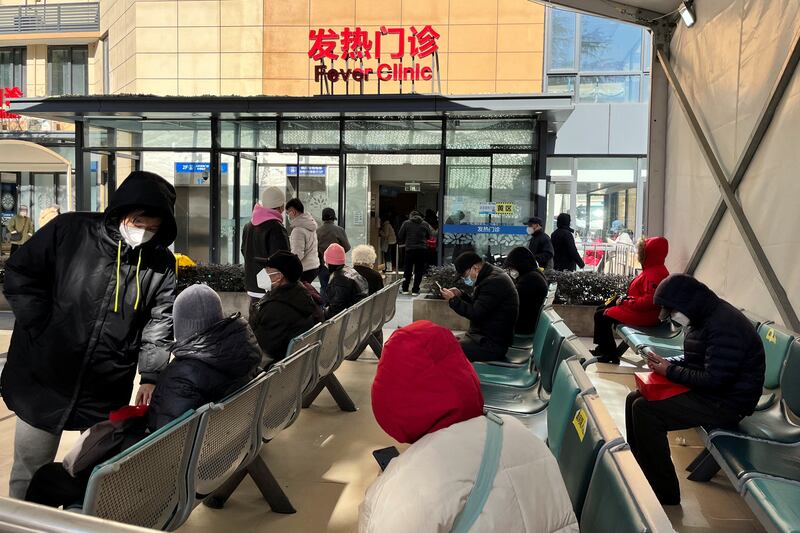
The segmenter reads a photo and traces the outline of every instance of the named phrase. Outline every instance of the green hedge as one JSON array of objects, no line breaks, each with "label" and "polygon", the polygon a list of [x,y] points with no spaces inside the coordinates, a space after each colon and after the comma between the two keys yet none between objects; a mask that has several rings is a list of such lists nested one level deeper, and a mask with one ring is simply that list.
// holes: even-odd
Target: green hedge
[{"label": "green hedge", "polygon": [[244,292],[244,269],[242,265],[199,265],[196,267],[183,267],[178,270],[177,291],[179,293],[190,285],[201,283],[206,284],[218,292]]},{"label": "green hedge", "polygon": [[627,289],[632,279],[622,275],[613,275],[587,271],[578,271],[572,272],[549,270],[544,273],[549,283],[556,283],[558,286],[555,303],[570,305],[600,305],[613,296],[620,296],[627,293]]}]

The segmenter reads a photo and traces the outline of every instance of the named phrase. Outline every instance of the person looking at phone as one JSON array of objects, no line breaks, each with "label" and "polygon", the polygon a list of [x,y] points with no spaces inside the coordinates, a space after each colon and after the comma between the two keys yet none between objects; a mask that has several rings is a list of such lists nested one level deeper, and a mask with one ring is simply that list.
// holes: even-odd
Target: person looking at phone
[{"label": "person looking at phone", "polygon": [[619,297],[597,308],[594,317],[594,332],[593,341],[598,346],[590,352],[601,362],[615,364],[619,364],[621,355],[627,350],[627,344],[623,341],[618,347],[615,341],[613,327],[619,324],[624,324],[639,327],[655,326],[659,324],[659,308],[653,301],[653,297],[660,282],[669,275],[665,262],[669,248],[667,239],[659,236],[647,239],[641,239],[637,245],[638,260],[642,267],[642,272],[630,283],[626,296]]},{"label": "person looking at phone", "polygon": [[[367,491],[360,508],[359,531],[363,533],[427,532],[452,531],[468,500],[486,495],[486,499],[474,523],[463,528],[474,533],[502,531],[525,533],[578,532],[578,525],[556,460],[545,443],[528,430],[514,417],[491,418],[482,414],[484,403],[477,374],[465,357],[457,340],[449,330],[428,321],[417,321],[394,332],[385,344],[371,391],[372,407],[377,422],[389,436],[410,446],[391,462]],[[479,469],[491,470],[483,459],[488,433],[500,431],[499,465],[488,476],[488,493],[476,488]],[[375,458],[384,463],[393,455],[381,449]]]},{"label": "person looking at phone", "polygon": [[512,342],[519,309],[519,298],[513,282],[509,276],[500,269],[483,261],[479,255],[471,250],[461,254],[454,263],[458,275],[463,277],[464,283],[473,288],[472,295],[463,294],[459,288],[449,288],[441,289],[442,296],[453,310],[470,321],[469,330],[459,338],[464,353],[470,361],[490,361],[503,360]]},{"label": "person looking at phone", "polygon": [[661,316],[685,328],[683,360],[668,360],[656,354],[649,355],[647,363],[651,370],[691,390],[660,401],[648,401],[637,391],[630,393],[626,400],[626,418],[627,438],[632,451],[662,505],[676,505],[680,503],[679,482],[671,460],[667,432],[701,426],[708,428],[734,428],[741,419],[753,413],[762,392],[765,370],[765,354],[760,338],[751,322],[734,306],[720,298],[704,284],[688,275],[676,274],[668,277],[658,285],[654,298],[655,304],[661,307]]}]

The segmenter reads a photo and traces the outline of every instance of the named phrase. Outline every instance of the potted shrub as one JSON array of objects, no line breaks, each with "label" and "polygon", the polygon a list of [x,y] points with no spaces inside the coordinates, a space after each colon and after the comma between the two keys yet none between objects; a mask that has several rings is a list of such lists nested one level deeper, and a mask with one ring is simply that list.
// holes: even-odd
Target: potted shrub
[{"label": "potted shrub", "polygon": [[549,270],[544,273],[549,283],[556,283],[558,287],[555,300],[554,309],[575,334],[582,337],[592,337],[594,327],[593,316],[596,307],[612,297],[626,294],[628,286],[633,279],[625,276],[606,274],[589,271],[578,271],[572,272]]},{"label": "potted shrub", "polygon": [[232,314],[240,311],[246,318],[249,314],[250,298],[247,294],[244,285],[244,269],[242,265],[209,265],[199,264],[193,267],[182,267],[178,268],[177,294],[189,286],[198,283],[206,284],[216,291],[220,296],[225,314]]}]

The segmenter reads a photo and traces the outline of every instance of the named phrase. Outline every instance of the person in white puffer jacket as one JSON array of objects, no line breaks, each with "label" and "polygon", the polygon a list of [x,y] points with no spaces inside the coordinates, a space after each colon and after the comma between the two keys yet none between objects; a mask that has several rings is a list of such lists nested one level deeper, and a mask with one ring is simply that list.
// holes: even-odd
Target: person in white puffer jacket
[{"label": "person in white puffer jacket", "polygon": [[291,232],[289,238],[291,252],[298,256],[303,266],[303,273],[299,281],[310,283],[317,277],[320,264],[318,250],[317,223],[311,215],[304,212],[303,202],[296,198],[286,203],[286,211],[290,220]]},{"label": "person in white puffer jacket", "polygon": [[[483,401],[477,376],[451,331],[427,321],[418,321],[396,331],[385,344],[372,389],[372,406],[377,422],[392,438],[412,445],[391,462],[369,489],[360,508],[359,532],[401,533],[451,532],[474,487],[483,458],[489,424],[494,424],[483,412]],[[556,460],[547,446],[515,418],[502,416],[502,442],[498,467],[485,502],[469,532],[571,533],[580,531]]]}]

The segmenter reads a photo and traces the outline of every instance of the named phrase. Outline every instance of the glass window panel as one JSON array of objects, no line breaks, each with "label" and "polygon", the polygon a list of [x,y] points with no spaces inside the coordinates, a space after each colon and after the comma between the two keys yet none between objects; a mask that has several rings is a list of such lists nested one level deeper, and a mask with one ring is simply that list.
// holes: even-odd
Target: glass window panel
[{"label": "glass window panel", "polygon": [[70,53],[69,48],[50,48],[48,86],[48,95],[61,95],[69,92],[70,82],[70,69],[69,65],[70,57]]},{"label": "glass window panel", "polygon": [[579,101],[586,103],[629,102],[638,102],[640,97],[640,87],[641,77],[638,75],[608,76],[581,76],[580,80],[579,95]]},{"label": "glass window panel", "polygon": [[25,91],[24,82],[25,56],[25,50],[22,48],[0,48],[0,87],[18,87]]},{"label": "glass window panel", "polygon": [[448,119],[447,147],[451,149],[490,149],[495,148],[532,149],[535,141],[535,121],[528,119],[488,119],[484,120],[468,119]]},{"label": "glass window panel", "polygon": [[644,63],[643,70],[647,72],[651,71],[651,57],[652,53],[651,49],[652,43],[652,33],[646,29],[643,33],[644,35],[644,44],[643,59]]},{"label": "glass window panel", "polygon": [[107,138],[96,132],[106,128],[116,129],[116,147],[124,148],[128,147],[175,148],[211,148],[210,120],[193,121],[189,120],[162,121],[156,120],[93,120],[89,121],[90,126],[95,126],[90,131],[90,141],[92,147],[110,147],[105,144],[95,146],[94,142],[109,142]]},{"label": "glass window panel", "polygon": [[282,123],[282,140],[284,147],[291,148],[305,149],[314,148],[339,148],[339,121],[306,120],[286,121]]},{"label": "glass window panel", "polygon": [[568,76],[556,75],[551,75],[546,79],[548,80],[547,87],[547,92],[554,94],[575,94],[575,81],[576,77],[573,75]]},{"label": "glass window panel", "polygon": [[635,26],[621,23],[602,18],[585,15],[581,17],[581,32],[580,71],[639,71],[641,66],[642,28]]},{"label": "glass window panel", "polygon": [[[257,161],[254,159],[247,159],[243,157],[240,164],[240,189],[239,208],[240,212],[239,227],[241,232],[245,225],[250,221],[252,210],[254,206],[253,187],[256,179]],[[238,263],[244,263],[244,258],[240,250],[237,250],[238,258]]]},{"label": "glass window panel", "polygon": [[401,149],[411,149],[438,148],[441,144],[441,121],[406,120],[396,121],[387,121],[350,120],[345,122],[345,145],[351,148],[381,150],[396,148]]},{"label": "glass window panel", "polygon": [[297,196],[304,204],[305,212],[309,213],[314,217],[318,224],[322,224],[321,214],[324,208],[331,207],[338,213],[339,173],[339,156],[299,156],[299,172],[295,170],[291,172],[297,179]]},{"label": "glass window panel", "polygon": [[445,220],[443,231],[444,261],[451,262],[463,252],[473,250],[485,257],[488,252],[488,237],[486,233],[478,233],[478,226],[487,226],[491,220],[489,216],[480,214],[481,204],[489,201],[491,174],[491,157],[446,157],[446,188],[444,200]]},{"label": "glass window panel", "polygon": [[225,149],[238,149],[240,148],[251,149],[276,148],[276,123],[269,121],[265,122],[245,121],[221,121],[221,146]]},{"label": "glass window panel", "polygon": [[651,78],[649,73],[643,74],[642,89],[642,95],[641,102],[648,102],[650,97]]},{"label": "glass window panel", "polygon": [[533,215],[532,186],[532,156],[528,154],[495,154],[492,161],[491,202],[504,204],[501,214],[491,215],[491,224],[500,227],[499,233],[493,233],[488,236],[488,244],[490,255],[506,254],[513,248],[519,246],[525,246],[529,239],[520,221]]},{"label": "glass window panel", "polygon": [[234,248],[235,222],[234,215],[234,204],[237,200],[234,195],[235,169],[235,157],[228,154],[221,154],[220,209],[220,215],[221,219],[220,232],[220,256],[222,264],[231,264],[236,262],[237,252]]},{"label": "glass window panel", "polygon": [[549,67],[551,70],[562,69],[574,70],[576,68],[575,61],[576,37],[576,14],[571,12],[555,9],[549,11],[551,17],[550,38],[550,46]]},{"label": "glass window panel", "polygon": [[88,90],[87,68],[88,62],[88,48],[72,48],[71,61],[71,79],[70,94],[83,95],[87,94]]},{"label": "glass window panel", "polygon": [[[368,243],[370,218],[370,182],[369,161],[358,162],[354,163],[352,158],[347,158],[346,187],[346,200],[345,227],[348,239],[352,247]],[[348,252],[348,259],[351,253]]]}]

